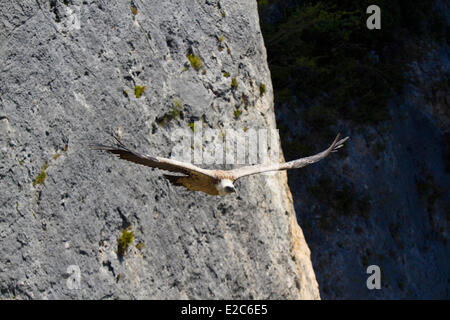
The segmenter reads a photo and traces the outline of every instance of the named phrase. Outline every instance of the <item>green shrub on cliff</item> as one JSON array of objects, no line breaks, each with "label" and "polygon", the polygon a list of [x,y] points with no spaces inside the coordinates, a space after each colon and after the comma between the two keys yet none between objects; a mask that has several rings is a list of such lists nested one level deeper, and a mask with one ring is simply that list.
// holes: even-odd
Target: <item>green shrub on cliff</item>
[{"label": "green shrub on cliff", "polygon": [[130,244],[133,242],[134,238],[134,233],[131,228],[130,226],[122,231],[122,233],[118,240],[118,249],[117,251],[120,257],[125,255]]},{"label": "green shrub on cliff", "polygon": [[[295,96],[306,105],[319,104],[341,118],[354,121],[361,124],[372,124],[388,119],[387,101],[397,91],[401,90],[403,83],[403,73],[411,55],[405,45],[405,35],[414,40],[431,34],[434,38],[445,39],[444,23],[439,23],[438,14],[432,11],[433,1],[395,1],[381,0],[376,3],[382,10],[382,30],[368,30],[366,26],[367,13],[366,8],[373,3],[368,0],[348,0],[337,3],[331,0],[315,1],[303,1],[299,4],[278,0],[258,1],[262,28],[268,53],[268,59],[273,82],[276,103],[289,102],[288,96]],[[282,15],[278,22],[271,14],[274,4]],[[414,46],[415,41],[410,41],[410,45]],[[299,104],[291,104],[295,109]],[[415,49],[420,55],[420,48]]]}]

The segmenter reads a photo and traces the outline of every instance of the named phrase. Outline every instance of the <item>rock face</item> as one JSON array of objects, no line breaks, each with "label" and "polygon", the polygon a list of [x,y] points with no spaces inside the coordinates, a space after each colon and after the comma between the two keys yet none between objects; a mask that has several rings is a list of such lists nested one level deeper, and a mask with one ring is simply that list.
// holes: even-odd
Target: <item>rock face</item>
[{"label": "rock face", "polygon": [[[168,157],[176,144],[171,133],[178,128],[190,129],[195,121],[201,119],[205,127],[221,129],[275,128],[272,89],[255,1],[122,1],[6,1],[0,8],[0,223],[0,298],[96,299],[105,298],[192,298],[319,299],[319,293],[306,242],[297,223],[285,174],[251,176],[237,182],[237,196],[214,197],[175,188],[161,177],[161,172],[126,162],[87,148],[90,142],[110,143],[112,132],[122,135],[123,141],[139,151]],[[117,242],[127,227],[135,238],[121,257]]]},{"label": "rock face", "polygon": [[[340,131],[351,137],[343,151],[319,165],[288,172],[289,183],[298,219],[311,250],[311,255],[319,286],[321,297],[325,299],[448,299],[450,295],[450,266],[449,227],[450,199],[448,193],[450,185],[450,129],[448,80],[450,73],[450,50],[448,40],[448,26],[450,22],[450,5],[448,1],[433,1],[434,11],[442,14],[440,22],[436,15],[428,17],[433,22],[442,24],[447,33],[443,41],[438,41],[436,36],[427,28],[420,42],[414,36],[403,33],[408,50],[401,61],[406,64],[403,90],[390,97],[387,106],[389,118],[383,121],[362,124],[338,114],[339,120],[329,128],[322,122],[321,131]],[[299,94],[291,105],[287,103],[274,106],[280,131],[283,123],[295,137],[307,137],[307,143],[312,142],[316,151],[320,150],[318,139],[312,137],[313,128],[302,115],[312,105]],[[381,271],[381,290],[369,290],[366,284],[369,277],[366,269],[371,265],[378,265]],[[280,10],[278,5],[286,5],[287,1],[271,1],[267,13],[267,23],[271,28]],[[354,1],[363,13],[365,8],[363,3]],[[276,60],[279,56],[269,54],[269,61]],[[323,97],[328,94],[326,87],[321,87]],[[394,14],[386,9],[383,13],[384,17]],[[270,54],[270,45],[266,38],[266,45]],[[299,92],[309,93],[304,87]],[[337,47],[340,43],[331,43]]]},{"label": "rock face", "polygon": [[[328,299],[446,299],[450,297],[449,287],[450,279],[449,216],[450,200],[448,196],[450,177],[448,164],[449,130],[448,112],[449,108],[448,89],[442,89],[439,83],[445,83],[449,73],[449,47],[432,49],[423,59],[412,64],[404,93],[396,97],[389,105],[391,119],[378,126],[369,126],[358,132],[350,129],[351,141],[347,146],[348,154],[345,158],[337,161],[329,168],[309,168],[301,173],[289,172],[289,180],[298,217],[312,251],[312,257],[322,297]],[[321,177],[335,176],[336,196],[349,200],[351,209],[338,217],[330,213],[328,205],[315,198],[307,197],[309,186],[317,186]],[[378,265],[382,271],[382,290],[368,290],[366,286],[367,275],[366,268],[370,265]]]}]

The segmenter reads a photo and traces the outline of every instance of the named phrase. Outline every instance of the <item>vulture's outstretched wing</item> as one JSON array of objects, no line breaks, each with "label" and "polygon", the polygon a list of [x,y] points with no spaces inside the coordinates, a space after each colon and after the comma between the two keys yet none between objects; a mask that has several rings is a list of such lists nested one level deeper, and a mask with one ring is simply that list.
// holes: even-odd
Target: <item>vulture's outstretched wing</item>
[{"label": "vulture's outstretched wing", "polygon": [[203,169],[191,164],[171,159],[146,155],[132,151],[125,146],[115,135],[114,137],[117,142],[117,146],[109,146],[98,144],[92,144],[88,146],[92,149],[103,150],[118,155],[121,159],[125,160],[146,166],[160,169],[172,172],[181,173],[188,176],[206,176],[210,178],[215,178],[213,175],[211,170]]},{"label": "vulture's outstretched wing", "polygon": [[328,156],[331,152],[335,152],[342,147],[345,142],[349,137],[344,138],[339,140],[340,135],[339,133],[329,148],[319,153],[312,156],[302,158],[288,162],[282,163],[253,165],[231,170],[229,171],[233,176],[236,180],[244,176],[246,176],[260,173],[265,172],[291,169],[300,168],[319,161],[324,158]]}]

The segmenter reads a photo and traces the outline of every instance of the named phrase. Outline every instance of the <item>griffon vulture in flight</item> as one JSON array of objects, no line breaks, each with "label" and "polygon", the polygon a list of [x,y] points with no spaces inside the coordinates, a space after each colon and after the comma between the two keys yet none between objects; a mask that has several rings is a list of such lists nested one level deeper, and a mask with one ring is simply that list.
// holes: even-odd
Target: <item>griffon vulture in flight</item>
[{"label": "griffon vulture in flight", "polygon": [[231,170],[211,170],[200,168],[191,164],[171,159],[141,154],[130,150],[115,137],[118,146],[107,146],[98,144],[90,145],[91,149],[102,150],[118,155],[122,159],[130,161],[139,164],[172,172],[181,174],[183,175],[163,175],[172,184],[176,186],[183,186],[190,190],[197,191],[201,191],[210,195],[226,195],[236,192],[233,182],[245,176],[271,171],[276,171],[300,168],[319,161],[328,156],[331,152],[335,152],[343,146],[348,137],[339,140],[340,135],[338,134],[334,141],[326,150],[314,155],[283,163],[250,165]]}]

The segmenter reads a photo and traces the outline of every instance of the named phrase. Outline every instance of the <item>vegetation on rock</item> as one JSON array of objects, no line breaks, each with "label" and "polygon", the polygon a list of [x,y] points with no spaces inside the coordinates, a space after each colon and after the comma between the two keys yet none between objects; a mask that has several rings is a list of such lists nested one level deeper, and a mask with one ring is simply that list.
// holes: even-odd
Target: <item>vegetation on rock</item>
[{"label": "vegetation on rock", "polygon": [[123,230],[121,235],[118,240],[118,249],[117,251],[119,256],[125,256],[128,248],[131,243],[133,242],[134,238],[134,233],[131,227],[127,227],[127,228]]}]

